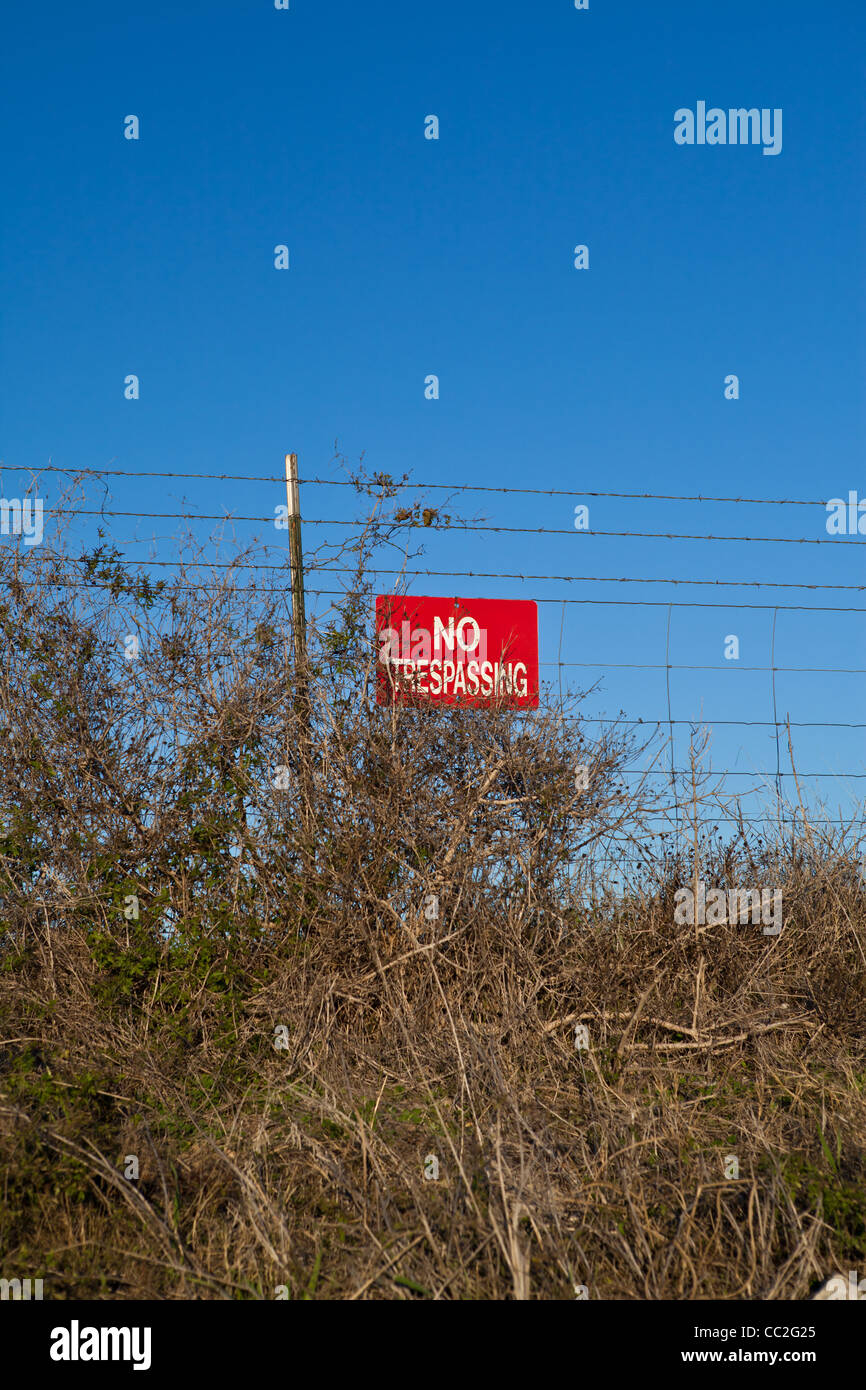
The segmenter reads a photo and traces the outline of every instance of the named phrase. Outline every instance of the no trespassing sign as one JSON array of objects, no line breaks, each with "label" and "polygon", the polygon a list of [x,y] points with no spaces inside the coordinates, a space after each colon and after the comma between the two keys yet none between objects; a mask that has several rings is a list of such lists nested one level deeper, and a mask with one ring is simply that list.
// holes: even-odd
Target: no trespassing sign
[{"label": "no trespassing sign", "polygon": [[440,704],[486,708],[492,705],[531,709],[538,708],[539,689],[537,604],[530,600],[474,599],[385,595],[376,598],[377,700],[379,704]]}]

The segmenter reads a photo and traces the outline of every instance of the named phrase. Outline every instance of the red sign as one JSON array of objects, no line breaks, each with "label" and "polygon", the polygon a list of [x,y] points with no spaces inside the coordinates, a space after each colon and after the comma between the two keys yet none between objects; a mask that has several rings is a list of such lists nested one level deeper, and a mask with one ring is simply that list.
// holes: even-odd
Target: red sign
[{"label": "red sign", "polygon": [[499,704],[514,708],[538,708],[539,692],[537,605],[531,600],[469,599],[387,595],[376,598],[377,668],[377,704],[438,704],[482,707]]}]

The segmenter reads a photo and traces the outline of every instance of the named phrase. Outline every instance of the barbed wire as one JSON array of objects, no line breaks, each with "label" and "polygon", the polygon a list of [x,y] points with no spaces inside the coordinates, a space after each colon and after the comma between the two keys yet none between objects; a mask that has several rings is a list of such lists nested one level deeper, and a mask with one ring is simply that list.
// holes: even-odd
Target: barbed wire
[{"label": "barbed wire", "polygon": [[798,668],[775,665],[769,666],[747,666],[733,660],[724,664],[648,663],[590,662],[569,661],[565,662],[540,662],[539,666],[570,667],[593,669],[600,667],[607,669],[667,670],[689,670],[724,671],[733,670],[768,673],[774,671],[778,673],[805,674],[866,674],[866,668],[818,668],[808,667]]},{"label": "barbed wire", "polygon": [[[368,575],[389,575],[408,578],[422,577],[476,578],[547,582],[592,583],[663,584],[690,586],[775,588],[814,591],[837,591],[866,592],[866,585],[792,582],[765,580],[728,580],[630,576],[569,575],[467,570],[443,570],[365,567],[364,573]],[[188,565],[194,568],[229,570],[249,570],[289,574],[290,561],[287,553],[283,564],[275,564],[238,560],[231,561],[205,560],[162,560],[147,558],[106,557],[106,563],[135,567],[145,565],[168,569]],[[357,574],[357,567],[334,566],[329,563],[319,564],[314,560],[305,563],[305,574]],[[128,544],[151,544],[149,538],[133,538]],[[87,563],[84,556],[74,563]]]},{"label": "barbed wire", "polygon": [[[729,497],[698,494],[687,495],[605,491],[581,489],[545,489],[492,485],[414,481],[410,479],[394,479],[382,473],[371,475],[371,484],[387,490],[395,489],[444,490],[452,492],[475,492],[522,495],[610,498],[640,500],[656,500],[751,505],[826,507],[828,501],[816,499]],[[95,477],[112,476],[128,478],[153,478],[214,481],[262,482],[285,485],[285,474],[263,475],[144,470],[66,468],[52,465],[30,468],[6,465],[11,471],[64,474],[75,477]],[[324,479],[316,477],[299,478],[299,485],[329,486],[358,488],[358,484],[349,479]]]},{"label": "barbed wire", "polygon": [[[802,778],[866,779],[866,773],[820,771],[814,772],[803,772],[798,769],[790,771],[762,770],[749,771],[738,769],[708,769],[695,774],[704,780],[718,776],[732,777],[761,778],[775,780],[777,776],[797,779]],[[662,776],[669,779],[672,775],[687,778],[692,778],[691,768],[664,768],[654,769],[621,768],[616,775],[647,776]]]},{"label": "barbed wire", "polygon": [[[368,521],[303,517],[304,525],[365,530],[374,542],[392,525],[412,531],[481,533],[534,536],[562,536],[741,543],[843,545],[850,537],[782,537],[511,526],[449,520],[433,512],[426,526],[419,516],[385,516]],[[403,569],[364,569],[370,577],[481,579],[540,583],[657,585],[750,588],[819,592],[866,592],[866,585],[740,579],[662,578],[635,576],[566,575],[464,570]],[[371,481],[388,495],[401,489],[579,498],[600,498],[742,505],[827,507],[827,502],[807,499],[779,499],[506,487],[502,486],[414,482],[377,475]],[[535,597],[538,604],[640,608],[766,611],[770,612],[865,613],[866,607],[853,606],[635,599]],[[740,665],[739,661],[717,664],[560,661],[541,662],[542,668],[587,670],[726,671],[790,674],[866,674],[866,668],[785,667]],[[791,728],[865,728],[866,724],[841,721],[793,721],[776,719],[770,720],[736,720],[674,719],[670,714],[652,722],[643,718],[608,720],[583,716],[584,722],[670,728],[673,754],[673,726],[765,727],[774,730],[778,749],[780,729]],[[60,517],[114,518],[273,525],[277,517],[222,513],[130,511],[68,507],[49,514]],[[264,585],[239,586],[231,582],[234,573],[245,570],[290,574],[289,555],[281,565],[245,561],[193,560],[192,569],[229,571],[223,583],[179,583],[171,576],[169,591],[231,593],[273,593]],[[51,467],[34,472],[58,472],[80,477],[141,477],[285,484],[283,475],[264,476],[120,470],[76,470]],[[783,772],[778,765],[774,772],[723,768],[706,775],[721,778],[766,779],[780,788],[782,778],[866,779],[866,772]],[[117,580],[87,576],[46,581],[56,587],[104,589],[117,593]],[[136,560],[108,555],[96,564],[181,569],[190,561],[152,559]],[[665,768],[623,768],[626,777],[663,777],[672,783],[692,775],[689,770],[673,766]],[[310,597],[345,599],[353,595],[369,597],[369,591],[347,586],[338,590],[304,587]],[[357,569],[314,561],[306,566],[307,575],[357,575]],[[304,485],[348,487],[371,493],[350,480],[303,478]],[[716,816],[717,821],[767,826],[767,817]],[[845,818],[809,818],[812,824],[849,825]],[[153,538],[135,538],[126,544],[154,544]],[[94,561],[85,557],[73,563],[88,566]],[[267,554],[273,548],[269,542],[259,552]]]},{"label": "barbed wire", "polygon": [[[731,601],[723,603],[713,603],[704,601],[576,598],[564,598],[534,595],[533,601],[540,604],[639,607],[652,607],[693,609],[831,613],[866,613],[866,607],[838,605],[755,604]],[[191,592],[274,593],[260,585],[245,586],[203,582],[188,584],[178,584],[172,581],[172,591]],[[56,587],[113,589],[118,584],[116,580],[79,577],[74,579],[42,579],[49,587]],[[189,564],[192,569],[208,569],[222,567],[209,561],[169,562],[143,560],[121,562],[132,566],[152,564]],[[351,589],[330,590],[305,586],[305,595],[345,598],[352,593]],[[107,556],[95,563],[101,565],[120,563]],[[82,564],[91,563],[85,558],[72,558],[71,563]],[[268,570],[283,572],[283,566],[263,566]],[[637,580],[633,582],[665,582]]]},{"label": "barbed wire", "polygon": [[[577,538],[593,537],[696,541],[723,543],[771,543],[843,546],[851,544],[849,537],[818,538],[814,537],[721,536],[712,534],[628,531],[564,528],[493,526],[480,523],[448,522],[444,524],[437,520],[426,527],[421,521],[407,519],[397,523],[413,530],[530,535],[566,535]],[[275,515],[209,514],[189,512],[151,512],[98,509],[61,508],[48,514],[54,516],[82,516],[147,520],[170,520],[274,524]],[[316,518],[302,517],[304,526],[335,526],[373,530],[384,525],[384,521],[370,523],[337,518]]]},{"label": "barbed wire", "polygon": [[[390,569],[376,567],[364,571],[371,575],[397,575],[409,578],[420,577],[488,578],[511,580],[577,583],[582,582],[661,584],[696,586],[777,588],[782,589],[866,592],[866,585],[836,584],[813,584],[763,580],[733,580],[656,578],[609,576],[542,574],[507,572]],[[350,568],[313,564],[307,568],[316,574],[339,573],[354,573]]]},{"label": "barbed wire", "polygon": [[[774,814],[763,817],[745,817],[713,814],[707,818],[713,825],[724,823],[751,825],[759,825],[765,828],[779,817]],[[832,825],[852,829],[852,820],[844,818],[817,817],[807,816],[805,820],[810,826],[823,825]],[[665,831],[652,831],[641,828],[640,837],[667,838],[682,834],[682,826],[678,831],[675,827]],[[790,813],[781,821],[786,831],[796,829],[796,821],[804,819],[799,810],[796,814]],[[627,834],[619,836],[612,832],[607,838],[621,838],[633,843],[634,837]],[[699,828],[702,834],[706,834],[706,827],[702,824]],[[861,831],[857,838],[861,839],[866,832]]]},{"label": "barbed wire", "polygon": [[[410,480],[387,483],[386,487],[415,488],[426,490],[446,490],[450,492],[474,492],[578,498],[586,496],[590,497],[639,500],[654,500],[783,506],[789,505],[826,507],[827,501],[815,499],[775,499],[744,497],[724,497],[699,494],[659,494],[647,492],[626,492],[580,489],[544,489],[491,485],[456,484],[437,482],[415,482]],[[309,485],[356,487],[352,480],[333,480],[317,478],[303,478],[298,482]]]},{"label": "barbed wire", "polygon": [[663,724],[674,724],[694,727],[707,726],[763,727],[776,728],[833,728],[866,729],[866,723],[856,723],[840,721],[747,720],[710,719],[704,716],[690,719],[678,718],[671,719],[666,714],[654,720],[645,716],[597,717],[581,715],[558,716],[574,722],[625,725],[634,724],[648,728]]},{"label": "barbed wire", "polygon": [[[721,609],[726,611],[736,609],[762,611],[834,613],[866,613],[866,607],[846,606],[730,603],[717,603],[681,601],[625,599],[557,598],[534,595],[533,602],[540,603],[582,606],[586,605],[605,606],[678,608]],[[305,588],[305,593],[320,596],[336,596],[345,597],[346,591]]]},{"label": "barbed wire", "polygon": [[[588,537],[633,538],[660,540],[684,540],[688,541],[803,544],[842,546],[852,544],[848,538],[784,537],[750,536],[722,536],[711,534],[625,531],[565,528],[494,526],[477,523],[448,523],[444,525],[432,522],[427,528],[421,522],[412,522],[410,529],[457,532],[534,535],[565,535],[580,539]],[[363,524],[342,519],[305,518],[304,525],[329,525],[355,527]],[[216,519],[259,520],[253,517],[215,518]],[[206,516],[196,519],[211,519]],[[261,518],[268,521],[274,518]]]}]

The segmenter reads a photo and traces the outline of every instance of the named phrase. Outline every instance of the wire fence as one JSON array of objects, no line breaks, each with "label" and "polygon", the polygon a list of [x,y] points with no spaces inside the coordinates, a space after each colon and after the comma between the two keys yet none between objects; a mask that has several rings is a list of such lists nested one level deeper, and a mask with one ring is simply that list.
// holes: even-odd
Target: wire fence
[{"label": "wire fence", "polygon": [[[776,676],[864,676],[866,665],[786,665],[775,661],[775,619],[781,613],[852,616],[866,614],[866,604],[804,603],[634,597],[614,598],[534,591],[530,596],[540,605],[566,607],[667,610],[668,628],[664,661],[561,660],[544,659],[539,664],[561,680],[563,671],[665,672],[667,710],[652,718],[643,713],[613,718],[580,713],[580,722],[606,727],[621,725],[668,731],[671,762],[664,768],[626,768],[626,776],[666,777],[673,787],[689,773],[674,758],[674,728],[767,729],[775,740],[776,768],[747,771],[733,766],[714,769],[714,777],[768,782],[781,806],[783,781],[866,781],[866,770],[839,771],[829,767],[805,770],[782,768],[781,738],[789,729],[864,730],[866,722],[855,719],[792,719],[776,710]],[[391,589],[422,579],[576,586],[614,585],[773,590],[821,594],[866,593],[866,584],[825,580],[545,572],[541,569],[411,568],[405,565],[366,570],[370,578],[395,581]],[[405,532],[423,531],[425,539],[463,533],[531,537],[569,537],[572,544],[584,546],[590,540],[702,542],[716,546],[728,544],[822,546],[835,551],[853,544],[848,536],[726,534],[716,531],[572,528],[498,524],[447,518],[432,508],[420,514],[402,513]],[[774,616],[768,665],[671,661],[670,618],[675,609],[768,612]],[[425,482],[373,473],[364,490],[379,489],[379,503],[405,491],[516,497],[626,500],[635,502],[826,509],[841,499],[781,498],[519,487],[486,484]],[[772,718],[685,718],[674,713],[669,680],[677,672],[732,672],[769,674],[772,678]],[[290,569],[283,542],[264,543],[265,559],[200,560],[207,577],[188,583],[197,563],[184,562],[183,583],[172,579],[171,586],[194,592],[260,592],[260,585],[236,582],[246,575],[285,575],[288,589]],[[62,506],[53,515],[65,519],[117,520],[274,525],[277,513],[180,510],[142,510]],[[285,487],[284,475],[111,469],[85,470],[49,466],[32,471],[35,478],[46,472],[84,479],[114,478],[253,483]],[[305,592],[310,598],[339,599],[351,588],[354,568],[314,557],[305,564]],[[324,528],[351,537],[361,529],[394,523],[393,513],[374,520],[319,516],[302,518],[304,527]],[[179,570],[179,558],[117,556],[113,562],[141,572]],[[46,582],[69,587],[111,589],[112,583],[89,571],[77,577],[47,577]],[[299,480],[303,486],[357,490],[356,480],[308,477]],[[760,824],[764,818],[738,816],[716,816],[717,820]],[[325,575],[344,579],[343,588],[318,587]],[[847,824],[846,817],[816,817],[814,823]],[[852,693],[854,716],[860,712],[860,700]],[[133,537],[126,544],[145,544],[148,538]],[[855,646],[865,651],[860,631]],[[285,560],[271,561],[272,550]],[[586,548],[580,570],[586,570]]]}]

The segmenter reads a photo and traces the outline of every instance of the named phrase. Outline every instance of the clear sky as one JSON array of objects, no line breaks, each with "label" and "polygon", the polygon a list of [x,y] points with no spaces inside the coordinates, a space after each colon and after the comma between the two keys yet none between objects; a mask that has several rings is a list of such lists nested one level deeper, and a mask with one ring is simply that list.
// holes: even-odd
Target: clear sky
[{"label": "clear sky", "polygon": [[[866,6],[859,0],[731,0],[713,5],[687,0],[593,0],[579,12],[571,0],[442,0],[433,4],[250,0],[148,0],[148,4],[47,2],[6,8],[2,33],[3,218],[0,222],[0,455],[7,498],[40,466],[279,475],[286,450],[299,452],[302,477],[337,477],[332,445],[373,468],[433,482],[561,489],[567,497],[470,494],[455,505],[495,526],[559,529],[563,534],[427,533],[429,568],[641,579],[645,584],[428,578],[413,583],[417,592],[537,597],[544,661],[585,662],[562,670],[566,684],[602,682],[584,704],[588,716],[666,719],[667,602],[720,605],[672,609],[669,662],[717,669],[671,671],[672,714],[678,719],[773,720],[771,684],[768,668],[775,603],[777,667],[848,668],[843,674],[779,672],[776,709],[796,722],[866,723],[864,613],[795,612],[787,604],[866,608],[864,592],[687,586],[685,579],[863,585],[865,536],[827,537],[825,509],[589,497],[593,491],[809,499],[866,494],[864,463],[864,175]],[[271,515],[285,497],[279,485],[110,479],[116,509]],[[800,769],[843,775],[811,784],[845,812],[866,787],[864,728],[802,727],[795,735]],[[766,156],[761,145],[676,144],[674,112],[696,106],[782,110],[782,150]],[[713,762],[745,774],[776,766],[773,729],[716,724]],[[590,530],[752,536],[730,544],[582,534],[573,529],[575,504],[590,505]],[[302,507],[309,521],[357,515],[345,489],[303,486]],[[143,540],[172,533],[170,521],[117,522],[125,554],[144,555]],[[804,537],[824,544],[769,544],[755,537]],[[60,479],[46,473],[41,489],[49,509]],[[728,635],[740,637],[739,661],[723,658]],[[140,399],[124,399],[127,375],[139,376]],[[289,270],[275,269],[275,246],[289,246]],[[575,269],[574,246],[589,247],[589,269]],[[439,377],[439,399],[425,399],[425,378]],[[725,378],[739,377],[739,399],[725,399]],[[124,138],[127,116],[139,117],[139,139]],[[425,139],[427,116],[438,116],[439,140]],[[329,529],[307,527],[309,549]],[[678,762],[689,730],[677,726]]]}]

